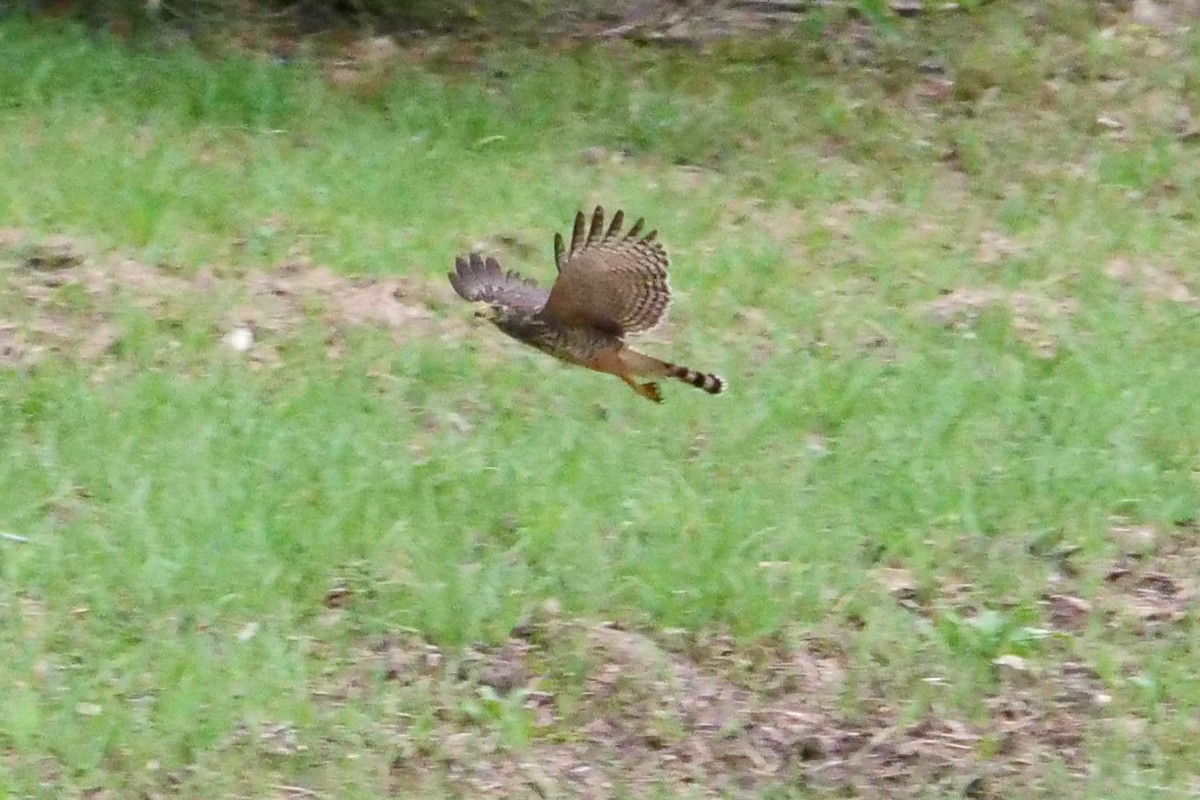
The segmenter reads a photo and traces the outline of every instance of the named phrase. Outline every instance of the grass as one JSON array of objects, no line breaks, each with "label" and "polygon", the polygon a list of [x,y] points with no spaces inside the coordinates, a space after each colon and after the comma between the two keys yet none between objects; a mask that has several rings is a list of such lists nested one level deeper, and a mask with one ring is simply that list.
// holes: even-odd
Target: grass
[{"label": "grass", "polygon": [[[1164,299],[1151,278],[1192,284],[1198,161],[1172,127],[1176,110],[1195,103],[1195,33],[1168,41],[1122,21],[1112,31],[1005,6],[883,37],[873,67],[837,67],[841,44],[809,42],[768,58],[733,46],[703,55],[587,45],[565,53],[429,46],[346,88],[332,87],[317,64],[134,49],[10,21],[0,24],[0,218],[36,237],[65,233],[186,277],[205,269],[236,282],[300,252],[344,275],[402,276],[423,290],[435,317],[397,338],[370,327],[347,331],[341,358],[331,359],[319,312],[279,341],[280,366],[257,370],[218,347],[224,295],[196,293],[169,310],[57,290],[49,308],[103,316],[116,326],[117,344],[101,365],[68,355],[6,368],[0,387],[0,528],[29,540],[0,540],[1,788],[6,796],[285,796],[296,785],[329,797],[456,796],[455,782],[397,784],[398,761],[437,761],[446,716],[492,732],[517,753],[579,731],[536,725],[519,699],[459,695],[445,682],[396,688],[371,670],[359,692],[331,705],[320,693],[362,667],[364,643],[403,629],[451,654],[497,645],[553,602],[567,619],[613,619],[667,641],[677,628],[700,640],[730,632],[737,652],[821,642],[839,652],[848,677],[836,708],[867,725],[881,703],[904,725],[932,714],[988,728],[992,699],[1015,691],[993,660],[1018,654],[1040,680],[1077,661],[1094,671],[1109,702],[1083,725],[1084,781],[1052,758],[1014,791],[1047,796],[1180,797],[1196,792],[1197,643],[1191,615],[1156,626],[1109,578],[1129,547],[1119,530],[1143,525],[1154,537],[1133,568],[1163,571],[1188,592],[1200,492],[1200,338],[1195,303]],[[730,394],[714,400],[679,385],[655,408],[611,380],[494,343],[498,332],[454,325],[470,311],[450,298],[442,277],[456,254],[483,240],[528,274],[549,278],[549,235],[595,201],[648,218],[670,245],[678,293],[670,338],[647,348],[728,378]],[[544,655],[545,682],[582,705],[593,653],[574,639]],[[1031,295],[1032,312],[1001,301],[938,325],[927,306],[954,289]],[[16,261],[7,260],[0,320],[35,321]],[[1068,631],[1050,619],[1049,595],[1075,595],[1090,604],[1086,623]],[[940,60],[957,82],[943,100],[920,96],[922,58]],[[897,602],[878,576],[883,567],[907,581],[922,612]],[[1116,258],[1153,270],[1130,287],[1109,275]],[[351,599],[332,616],[327,595],[340,585]],[[978,744],[982,764],[1004,761]]]}]

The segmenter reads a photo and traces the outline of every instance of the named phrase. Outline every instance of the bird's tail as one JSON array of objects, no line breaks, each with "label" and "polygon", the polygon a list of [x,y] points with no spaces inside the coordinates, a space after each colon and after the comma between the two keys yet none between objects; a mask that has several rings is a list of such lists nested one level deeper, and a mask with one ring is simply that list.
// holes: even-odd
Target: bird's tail
[{"label": "bird's tail", "polygon": [[622,361],[632,374],[656,377],[668,377],[676,379],[701,389],[710,394],[716,395],[724,391],[726,383],[722,378],[714,374],[701,372],[687,367],[667,362],[629,349],[625,349],[620,352]]}]

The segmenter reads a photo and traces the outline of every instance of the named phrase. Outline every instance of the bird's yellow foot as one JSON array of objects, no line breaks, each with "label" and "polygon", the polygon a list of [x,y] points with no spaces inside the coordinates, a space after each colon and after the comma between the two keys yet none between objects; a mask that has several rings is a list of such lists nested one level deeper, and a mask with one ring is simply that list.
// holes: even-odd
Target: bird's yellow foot
[{"label": "bird's yellow foot", "polygon": [[639,385],[636,390],[643,396],[656,403],[663,403],[662,395],[658,384],[653,382],[647,382]]},{"label": "bird's yellow foot", "polygon": [[656,403],[662,403],[662,396],[658,384],[653,382],[639,383],[628,375],[620,374],[618,376],[638,394]]}]

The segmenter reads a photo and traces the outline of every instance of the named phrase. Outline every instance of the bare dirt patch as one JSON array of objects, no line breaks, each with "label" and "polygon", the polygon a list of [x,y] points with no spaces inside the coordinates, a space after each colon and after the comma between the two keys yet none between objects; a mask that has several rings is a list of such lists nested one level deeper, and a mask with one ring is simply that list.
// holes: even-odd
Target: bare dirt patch
[{"label": "bare dirt patch", "polygon": [[1124,551],[1109,567],[1095,605],[1110,627],[1124,627],[1139,636],[1155,638],[1164,635],[1194,614],[1200,593],[1200,535],[1192,523],[1183,524],[1174,532],[1161,532],[1147,526],[1133,526],[1119,521],[1113,528],[1113,538],[1125,545]]},{"label": "bare dirt patch", "polygon": [[[1051,770],[1084,771],[1084,731],[1105,705],[1097,677],[1084,665],[1071,663],[1003,678],[984,703],[986,719],[962,720],[932,711],[907,721],[896,700],[847,683],[850,657],[835,643],[813,637],[796,646],[737,646],[730,637],[664,632],[652,635],[588,621],[550,619],[519,628],[505,643],[452,656],[410,632],[365,642],[346,669],[329,676],[332,683],[315,687],[318,698],[338,704],[379,691],[398,694],[416,707],[435,706],[436,728],[408,729],[405,716],[378,721],[384,727],[401,730],[401,755],[391,763],[396,790],[441,787],[478,796],[609,797],[666,790],[669,796],[748,796],[773,789],[799,790],[814,796],[917,797],[934,790],[992,798],[1017,786],[1040,787]],[[853,713],[845,701],[853,691]]]},{"label": "bare dirt patch", "polygon": [[1121,286],[1137,290],[1149,299],[1164,300],[1182,304],[1195,305],[1198,301],[1196,295],[1175,269],[1132,261],[1124,258],[1115,258],[1106,265],[1105,274]]},{"label": "bare dirt patch", "polygon": [[[1136,524],[1123,519],[1115,519],[1109,535],[1119,549],[1117,555],[1099,565],[1099,573],[1088,575],[1073,563],[1071,550],[1058,554],[1059,567],[1051,573],[1050,586],[1040,602],[1049,628],[1068,638],[1098,624],[1109,630],[1122,631],[1137,638],[1156,639],[1171,636],[1194,615],[1200,595],[1200,534],[1192,521],[1181,523],[1173,530],[1164,530],[1148,524]],[[1100,579],[1095,590],[1083,595],[1082,581],[1084,577]]]},{"label": "bare dirt patch", "polygon": [[1056,354],[1066,325],[1078,310],[1078,303],[1073,299],[1052,297],[1034,288],[1011,291],[994,287],[961,288],[948,291],[925,306],[926,312],[935,322],[955,330],[967,330],[974,326],[984,312],[993,309],[1003,309],[1011,315],[1011,323],[1016,336],[1042,357],[1051,358]]},{"label": "bare dirt patch", "polygon": [[122,336],[117,320],[123,308],[133,306],[160,318],[186,318],[213,326],[215,343],[245,342],[233,349],[247,351],[259,363],[275,363],[272,342],[291,336],[314,319],[334,332],[357,327],[372,327],[388,330],[397,341],[445,332],[448,324],[439,321],[429,306],[437,302],[438,293],[410,278],[352,278],[339,275],[304,258],[290,259],[269,272],[237,276],[218,276],[204,269],[192,276],[117,255],[95,255],[86,243],[63,236],[34,242],[19,229],[0,230],[0,278],[18,302],[0,310],[0,362],[13,366],[35,362],[50,354],[91,362],[113,351]]}]

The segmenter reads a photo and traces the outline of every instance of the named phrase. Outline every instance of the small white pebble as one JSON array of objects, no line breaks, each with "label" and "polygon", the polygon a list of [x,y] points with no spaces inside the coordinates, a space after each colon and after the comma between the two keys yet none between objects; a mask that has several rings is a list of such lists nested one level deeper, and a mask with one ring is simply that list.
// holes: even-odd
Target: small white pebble
[{"label": "small white pebble", "polygon": [[237,352],[246,352],[250,350],[254,343],[254,334],[253,330],[247,327],[236,327],[228,332],[222,339],[223,344]]}]

